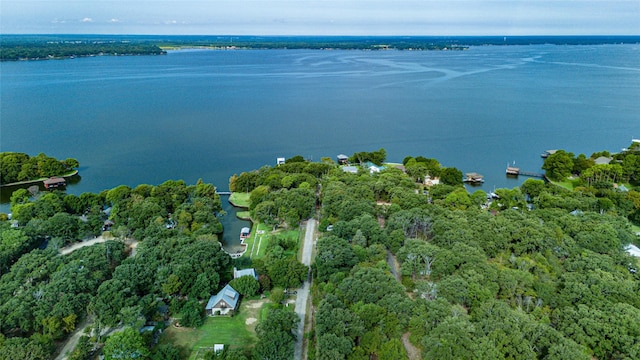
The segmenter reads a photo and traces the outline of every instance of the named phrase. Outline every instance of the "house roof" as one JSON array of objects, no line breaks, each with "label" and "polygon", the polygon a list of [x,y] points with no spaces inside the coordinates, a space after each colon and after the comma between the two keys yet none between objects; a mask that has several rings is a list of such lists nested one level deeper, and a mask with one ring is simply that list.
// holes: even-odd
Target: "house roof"
[{"label": "house roof", "polygon": [[355,166],[343,166],[342,168],[344,172],[352,173],[357,174],[358,172],[358,168]]},{"label": "house roof", "polygon": [[42,182],[45,184],[53,184],[64,183],[67,181],[63,178],[59,177],[52,177],[47,179],[46,179]]},{"label": "house roof", "polygon": [[234,279],[236,279],[243,276],[251,276],[258,280],[258,276],[254,268],[245,269],[237,270],[235,267],[234,270]]},{"label": "house roof", "polygon": [[228,284],[215,295],[210,298],[205,308],[206,310],[210,310],[214,308],[220,301],[225,301],[228,305],[234,309],[236,308],[238,303],[239,297],[239,293]]},{"label": "house roof", "polygon": [[609,157],[601,156],[593,160],[596,165],[609,164],[613,159]]},{"label": "house roof", "polygon": [[369,161],[364,164],[365,166],[366,167],[370,169],[373,168],[375,168],[381,171],[382,169],[383,171],[386,167],[381,165],[377,165],[370,161]]}]

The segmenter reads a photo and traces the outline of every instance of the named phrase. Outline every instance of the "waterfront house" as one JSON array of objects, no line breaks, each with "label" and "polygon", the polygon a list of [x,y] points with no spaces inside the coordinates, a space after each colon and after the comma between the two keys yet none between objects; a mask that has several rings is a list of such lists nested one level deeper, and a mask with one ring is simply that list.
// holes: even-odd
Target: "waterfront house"
[{"label": "waterfront house", "polygon": [[240,294],[228,284],[221,290],[215,295],[210,298],[205,308],[206,313],[208,316],[221,315],[226,315],[236,310],[239,303],[239,298]]},{"label": "waterfront house", "polygon": [[439,180],[440,179],[436,177],[432,178],[428,175],[427,175],[424,180],[424,185],[427,186],[431,186],[438,185],[440,184]]},{"label": "waterfront house", "polygon": [[344,165],[348,164],[348,156],[343,154],[338,154],[337,157],[338,164]]},{"label": "waterfront house", "polygon": [[595,159],[594,160],[594,164],[597,165],[602,165],[609,164],[613,159],[614,158],[610,157],[601,156]]},{"label": "waterfront house", "polygon": [[369,161],[364,164],[364,165],[370,172],[370,174],[377,173],[385,169],[385,166],[381,166],[377,165],[372,162]]}]

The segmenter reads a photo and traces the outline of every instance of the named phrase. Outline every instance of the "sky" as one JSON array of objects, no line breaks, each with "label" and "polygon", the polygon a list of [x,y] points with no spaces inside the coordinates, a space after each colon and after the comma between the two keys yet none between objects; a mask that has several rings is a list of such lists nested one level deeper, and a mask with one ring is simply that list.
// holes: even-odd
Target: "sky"
[{"label": "sky", "polygon": [[484,35],[640,35],[640,0],[318,0],[205,0],[198,1],[106,0],[0,0],[0,34],[137,34],[218,35]]}]

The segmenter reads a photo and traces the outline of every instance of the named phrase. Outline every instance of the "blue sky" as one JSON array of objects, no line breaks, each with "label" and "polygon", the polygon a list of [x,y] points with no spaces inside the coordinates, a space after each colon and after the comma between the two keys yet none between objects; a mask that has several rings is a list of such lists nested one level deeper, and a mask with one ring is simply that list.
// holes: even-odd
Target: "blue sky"
[{"label": "blue sky", "polygon": [[640,35],[640,0],[327,0],[314,1],[304,0],[218,0],[196,1],[106,0],[0,0],[0,33],[107,34],[214,34],[255,35]]}]

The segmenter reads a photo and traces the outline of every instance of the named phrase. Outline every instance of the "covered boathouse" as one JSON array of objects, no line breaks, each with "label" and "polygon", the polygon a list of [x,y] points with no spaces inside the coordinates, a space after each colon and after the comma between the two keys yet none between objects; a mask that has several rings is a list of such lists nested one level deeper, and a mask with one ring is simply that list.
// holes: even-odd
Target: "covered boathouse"
[{"label": "covered boathouse", "polygon": [[66,186],[66,181],[64,178],[60,177],[53,177],[43,180],[44,186],[47,189],[62,187]]}]

